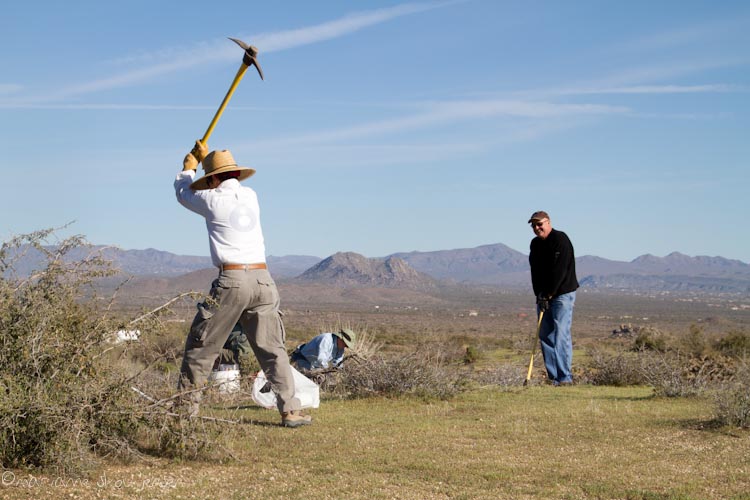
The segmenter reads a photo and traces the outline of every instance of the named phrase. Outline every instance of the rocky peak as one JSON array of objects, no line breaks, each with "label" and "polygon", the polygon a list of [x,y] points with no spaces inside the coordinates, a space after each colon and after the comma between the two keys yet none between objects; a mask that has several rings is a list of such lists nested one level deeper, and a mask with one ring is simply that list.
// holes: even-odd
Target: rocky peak
[{"label": "rocky peak", "polygon": [[305,281],[315,281],[341,285],[363,285],[392,287],[396,286],[417,289],[432,288],[436,286],[435,280],[411,267],[402,259],[395,257],[389,257],[385,259],[368,258],[353,252],[339,252],[323,260],[300,275],[297,279]]}]

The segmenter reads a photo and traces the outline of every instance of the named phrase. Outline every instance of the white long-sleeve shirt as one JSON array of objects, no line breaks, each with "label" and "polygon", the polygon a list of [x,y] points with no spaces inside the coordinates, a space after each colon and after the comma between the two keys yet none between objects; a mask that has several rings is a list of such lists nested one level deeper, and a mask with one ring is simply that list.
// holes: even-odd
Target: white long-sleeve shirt
[{"label": "white long-sleeve shirt", "polygon": [[241,264],[262,263],[266,261],[264,239],[260,222],[259,205],[256,193],[251,188],[241,185],[237,179],[226,179],[218,188],[195,191],[189,188],[196,174],[194,170],[179,172],[174,183],[176,197],[180,204],[205,218],[209,238],[210,252],[213,264],[218,267],[222,264],[233,263]]}]

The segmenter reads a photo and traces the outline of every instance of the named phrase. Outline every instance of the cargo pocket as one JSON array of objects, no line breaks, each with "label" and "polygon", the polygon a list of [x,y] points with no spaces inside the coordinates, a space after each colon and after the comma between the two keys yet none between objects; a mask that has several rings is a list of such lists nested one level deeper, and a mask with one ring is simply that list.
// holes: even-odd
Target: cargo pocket
[{"label": "cargo pocket", "polygon": [[279,332],[281,336],[281,340],[282,344],[285,344],[286,340],[286,336],[285,327],[282,318],[283,314],[280,310],[277,315]]},{"label": "cargo pocket", "polygon": [[214,314],[214,312],[206,301],[197,305],[198,311],[191,327],[190,334],[193,345],[196,347],[202,346],[205,339],[209,321]]},{"label": "cargo pocket", "polygon": [[276,285],[272,278],[268,277],[268,278],[257,278],[258,288],[258,303],[266,305],[273,305],[277,304],[279,298]]},{"label": "cargo pocket", "polygon": [[223,275],[213,281],[209,296],[202,302],[197,305],[198,312],[191,327],[191,337],[196,346],[201,346],[205,340],[210,320],[221,306],[223,297],[225,296],[227,290],[239,287],[239,282]]}]

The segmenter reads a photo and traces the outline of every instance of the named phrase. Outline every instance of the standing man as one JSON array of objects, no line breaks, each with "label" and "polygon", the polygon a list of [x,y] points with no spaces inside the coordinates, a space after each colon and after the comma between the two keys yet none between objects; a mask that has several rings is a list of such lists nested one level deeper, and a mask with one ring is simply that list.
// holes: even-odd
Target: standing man
[{"label": "standing man", "polygon": [[[264,241],[259,216],[259,206],[256,192],[239,183],[255,173],[255,169],[238,166],[228,150],[214,151],[208,154],[206,145],[196,140],[196,148],[184,158],[182,172],[177,175],[174,185],[177,200],[186,208],[204,217],[207,227],[212,261],[219,271],[218,278],[213,281],[209,298],[200,304],[187,336],[178,389],[199,389],[205,384],[215,361],[234,326],[239,321],[261,366],[276,393],[283,426],[296,427],[311,423],[311,417],[300,413],[300,400],[294,396],[295,390],[293,376],[284,344],[285,335],[279,312],[280,299],[275,283],[267,270]],[[191,392],[190,415],[197,415],[201,391]],[[202,161],[205,175],[194,182],[197,164]]]},{"label": "standing man", "polygon": [[544,361],[548,377],[555,386],[572,384],[572,345],[571,328],[576,292],[579,286],[576,278],[574,249],[565,232],[553,230],[549,215],[544,211],[533,212],[529,222],[536,237],[531,240],[529,259],[533,290],[536,296],[538,314],[544,313],[539,333]]}]

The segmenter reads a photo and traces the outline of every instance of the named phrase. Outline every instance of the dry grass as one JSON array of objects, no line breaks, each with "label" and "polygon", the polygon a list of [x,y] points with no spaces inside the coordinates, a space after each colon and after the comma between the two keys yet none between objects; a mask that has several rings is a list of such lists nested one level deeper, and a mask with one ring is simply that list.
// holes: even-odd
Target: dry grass
[{"label": "dry grass", "polygon": [[[327,401],[314,413],[315,425],[294,431],[277,426],[278,414],[251,405],[214,410],[216,415],[241,418],[231,447],[236,460],[190,463],[160,461],[132,466],[108,465],[90,476],[88,484],[64,484],[65,479],[33,474],[35,485],[21,484],[33,475],[22,471],[6,472],[0,498],[36,498],[54,496],[74,498],[249,498],[474,499],[478,498],[661,499],[745,499],[750,488],[750,433],[712,426],[710,402],[699,399],[652,399],[650,389],[580,386],[559,389],[547,386],[505,391],[495,389],[471,391],[449,401],[426,402],[409,398]],[[17,485],[7,484],[14,473]]]}]

